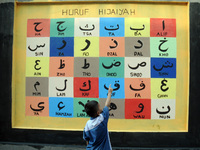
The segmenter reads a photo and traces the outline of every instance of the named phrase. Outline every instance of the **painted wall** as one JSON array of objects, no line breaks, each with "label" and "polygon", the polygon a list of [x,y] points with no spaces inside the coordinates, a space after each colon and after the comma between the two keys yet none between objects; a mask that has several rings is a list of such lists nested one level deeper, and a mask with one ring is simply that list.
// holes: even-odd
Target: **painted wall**
[{"label": "painted wall", "polygon": [[[73,145],[84,145],[85,143],[82,139],[82,132],[61,131],[35,130],[11,129],[11,87],[12,65],[12,45],[13,35],[12,31],[13,25],[13,20],[14,6],[13,2],[7,3],[0,3],[0,19],[1,17],[0,36],[1,41],[0,48],[0,64],[1,72],[0,77],[2,84],[1,83],[0,104],[0,122],[1,126],[0,133],[0,141],[3,142],[31,143],[50,144]],[[200,9],[200,3],[193,3],[191,0],[190,9],[190,53],[191,57],[190,72],[190,84],[189,125],[189,133],[125,133],[110,132],[111,141],[112,145],[116,147],[200,147],[200,131],[199,127],[200,123],[199,119],[200,111],[197,106],[200,104],[198,100],[200,95],[199,92],[198,87],[200,80],[198,80],[198,69],[200,64],[199,59],[200,54],[198,51],[200,47],[197,42],[200,40],[199,32],[200,34],[200,22],[196,18],[200,18],[198,10]]]},{"label": "painted wall", "polygon": [[[116,109],[109,108],[110,118],[108,126],[108,131],[119,132],[179,132],[187,131],[188,118],[189,68],[189,7],[186,3],[176,4],[172,4],[132,3],[93,4],[72,4],[60,3],[48,5],[35,4],[35,5],[19,3],[16,6],[13,49],[13,70],[12,74],[13,78],[12,97],[12,122],[13,128],[25,128],[82,131],[86,123],[89,118],[83,110],[83,105],[89,100],[97,100],[103,109],[107,92],[107,88],[110,83],[113,90],[112,97],[112,105],[116,105]],[[78,10],[86,13],[71,13],[71,10]],[[110,13],[110,10],[116,10],[116,13]],[[137,40],[142,43],[140,48]],[[156,10],[156,13],[151,11],[151,9]],[[121,14],[119,10],[124,10]],[[58,25],[61,21],[63,25]]]}]

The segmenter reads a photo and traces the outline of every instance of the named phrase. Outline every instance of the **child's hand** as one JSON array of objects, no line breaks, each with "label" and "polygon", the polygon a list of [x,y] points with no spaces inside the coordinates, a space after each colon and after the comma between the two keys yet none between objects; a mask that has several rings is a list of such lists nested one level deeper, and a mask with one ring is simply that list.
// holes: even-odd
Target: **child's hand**
[{"label": "child's hand", "polygon": [[105,103],[105,106],[110,107],[111,100],[111,96],[113,89],[111,87],[111,83],[109,86],[107,99]]},{"label": "child's hand", "polygon": [[113,89],[111,87],[111,83],[109,86],[108,93],[112,93]]}]

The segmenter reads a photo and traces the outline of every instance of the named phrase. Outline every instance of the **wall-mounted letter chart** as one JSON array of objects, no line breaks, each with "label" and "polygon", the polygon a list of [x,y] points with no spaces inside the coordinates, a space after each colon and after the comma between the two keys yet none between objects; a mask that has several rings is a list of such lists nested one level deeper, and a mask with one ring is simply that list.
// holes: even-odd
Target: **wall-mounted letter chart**
[{"label": "wall-mounted letter chart", "polygon": [[[89,118],[84,109],[84,105],[89,101],[93,100],[98,101],[102,108],[104,107],[108,92],[109,84],[113,88],[112,101],[109,109],[110,119],[108,125],[110,131],[147,132],[151,131],[156,132],[180,132],[187,131],[188,122],[189,58],[189,36],[188,3],[177,3],[160,4],[154,5],[150,3],[115,3],[95,4],[89,3],[80,5],[73,3],[56,2],[58,3],[46,3],[42,5],[39,3],[16,3],[14,35],[13,58],[13,113],[12,117],[13,127],[20,128],[50,129],[59,130],[83,130],[85,124]],[[151,10],[157,10],[156,14]]]}]

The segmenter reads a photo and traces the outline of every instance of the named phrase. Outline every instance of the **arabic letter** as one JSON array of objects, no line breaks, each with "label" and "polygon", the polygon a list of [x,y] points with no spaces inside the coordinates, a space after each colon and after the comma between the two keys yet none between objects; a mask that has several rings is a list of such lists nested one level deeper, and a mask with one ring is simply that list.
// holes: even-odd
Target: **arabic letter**
[{"label": "arabic letter", "polygon": [[37,86],[39,86],[41,84],[37,81],[34,85],[35,90],[37,91],[36,85]]},{"label": "arabic letter", "polygon": [[65,67],[65,63],[64,62],[63,64],[64,60],[60,59],[60,67],[57,69],[63,69]]},{"label": "arabic letter", "polygon": [[113,67],[113,64],[109,65],[111,66],[105,66],[102,62],[102,66],[106,69],[109,69]]},{"label": "arabic letter", "polygon": [[[172,62],[170,67],[170,62],[169,61],[165,62],[166,65],[163,65],[164,68],[168,68],[168,67],[170,68],[173,67],[173,63]],[[168,65],[167,65],[168,64]]]},{"label": "arabic letter", "polygon": [[[60,29],[60,25],[64,23],[65,23],[65,21],[61,21],[56,23],[58,24],[57,29],[59,32],[62,32],[66,30],[66,28],[62,29]],[[63,27],[62,25],[61,28]]]},{"label": "arabic letter", "polygon": [[116,40],[112,39],[112,40],[115,44],[115,46],[109,46],[111,49],[116,48],[118,46],[118,42]]},{"label": "arabic letter", "polygon": [[165,23],[163,19],[162,23],[163,27],[163,32],[165,29]]},{"label": "arabic letter", "polygon": [[80,101],[78,102],[80,106],[81,104],[84,108],[85,104],[84,106],[83,102]]},{"label": "arabic letter", "polygon": [[145,106],[141,103],[137,106],[142,109],[140,111],[136,111],[136,113],[141,113],[143,111],[144,107]]},{"label": "arabic letter", "polygon": [[154,66],[156,65],[153,66],[154,70],[159,71],[161,71],[163,68],[163,64],[162,67],[159,69],[158,69]]},{"label": "arabic letter", "polygon": [[139,64],[141,67],[145,67],[146,66],[146,62],[142,62]]},{"label": "arabic letter", "polygon": [[38,32],[42,31],[43,29],[44,28],[40,29],[37,29],[37,26],[43,22],[36,22],[34,23],[35,27],[35,31]]},{"label": "arabic letter", "polygon": [[87,85],[85,81],[83,84],[83,87],[86,87]]},{"label": "arabic letter", "polygon": [[[159,111],[157,108],[156,111],[159,115],[160,114],[165,114],[169,113],[171,109],[170,106],[167,106],[167,109],[169,110],[165,111]],[[161,108],[164,109],[164,106]]]},{"label": "arabic letter", "polygon": [[135,46],[134,45],[135,49],[139,49],[143,47],[143,45],[142,41],[138,40],[137,42],[141,45],[139,46]]},{"label": "arabic letter", "polygon": [[130,84],[129,88],[134,91],[140,91],[144,89],[145,89],[145,83],[144,85],[143,80],[140,85],[140,87],[143,87],[141,89],[137,89],[133,88],[131,84]]},{"label": "arabic letter", "polygon": [[66,45],[68,43],[64,40],[62,40],[63,46],[59,47],[61,48],[56,48],[59,50],[63,49]]},{"label": "arabic letter", "polygon": [[109,89],[106,85],[105,83],[104,85],[104,87],[107,91]]},{"label": "arabic letter", "polygon": [[128,66],[129,68],[134,70],[138,68],[139,67],[139,63],[136,67],[131,67],[128,63]]},{"label": "arabic letter", "polygon": [[32,108],[31,104],[30,107],[33,111],[41,111],[46,107],[42,106],[39,105],[44,104],[44,102],[40,102],[39,104],[38,102],[38,107],[39,109]]},{"label": "arabic letter", "polygon": [[117,24],[117,28],[112,28],[115,26],[110,25],[111,28],[107,28],[105,25],[104,29],[106,30],[115,31],[113,30],[118,30],[119,28],[119,24]]},{"label": "arabic letter", "polygon": [[79,101],[78,104],[82,106],[83,106],[84,110],[83,108],[82,112],[85,112],[85,106],[83,102]]},{"label": "arabic letter", "polygon": [[110,104],[110,108],[109,111],[114,110],[118,109],[117,108],[116,104],[115,104],[111,102]]},{"label": "arabic letter", "polygon": [[45,43],[42,45],[37,45],[37,48],[44,47],[45,47]]},{"label": "arabic letter", "polygon": [[88,24],[86,24],[85,28],[82,28],[80,25],[79,28],[80,30],[85,31],[91,31],[95,29],[95,28],[94,24],[93,24],[91,29],[88,29]]},{"label": "arabic letter", "polygon": [[145,89],[145,83],[144,85],[143,80],[140,85],[140,87],[142,87],[141,91],[142,90]]},{"label": "arabic letter", "polygon": [[64,82],[64,88],[62,89],[58,89],[56,86],[56,90],[61,91],[62,91],[66,90],[67,86],[67,79],[65,79]]},{"label": "arabic letter", "polygon": [[145,25],[143,23],[143,28],[134,28],[130,27],[130,30],[138,30],[136,31],[144,30],[145,29]]},{"label": "arabic letter", "polygon": [[90,63],[89,62],[88,64],[86,59],[84,59],[84,66],[81,68],[86,69],[90,67]]},{"label": "arabic letter", "polygon": [[35,63],[35,67],[34,65],[35,70],[40,70],[41,68],[42,67],[37,68],[37,66],[40,64],[37,62],[40,62],[40,60],[36,60]]},{"label": "arabic letter", "polygon": [[[113,64],[116,68],[117,67],[121,65],[121,63],[122,62],[118,61]],[[114,61],[115,61],[115,60],[114,59]]]},{"label": "arabic letter", "polygon": [[32,49],[29,44],[28,49],[31,51],[36,51],[37,49],[37,45],[35,49]]},{"label": "arabic letter", "polygon": [[81,51],[84,51],[88,49],[91,43],[87,38],[85,41],[87,45],[86,46],[85,48],[81,49]]},{"label": "arabic letter", "polygon": [[[80,87],[80,91],[89,91],[91,88],[91,82],[92,81],[88,80],[88,85],[89,85],[88,89],[81,89]],[[86,82],[84,82],[83,85],[84,88],[86,86]]]},{"label": "arabic letter", "polygon": [[163,87],[168,86],[164,83],[169,82],[165,79],[164,78],[161,82],[161,87],[160,87],[163,92],[166,92],[169,88],[170,87],[165,88]]},{"label": "arabic letter", "polygon": [[112,90],[114,91],[118,90],[120,87],[119,83],[116,83],[120,81],[115,81],[115,84],[114,85],[116,88]]},{"label": "arabic letter", "polygon": [[35,49],[32,49],[29,44],[28,49],[31,51],[36,51],[38,49],[36,48],[45,47],[45,43],[42,45],[37,45]]},{"label": "arabic letter", "polygon": [[159,45],[159,49],[161,52],[165,52],[169,49],[168,48],[166,49],[162,49],[161,47],[164,43],[168,41],[168,39],[167,41],[165,37],[164,40],[160,40],[160,42],[163,42]]},{"label": "arabic letter", "polygon": [[64,103],[62,101],[58,103],[58,105],[59,111],[65,107],[65,105],[61,106],[60,105]]}]

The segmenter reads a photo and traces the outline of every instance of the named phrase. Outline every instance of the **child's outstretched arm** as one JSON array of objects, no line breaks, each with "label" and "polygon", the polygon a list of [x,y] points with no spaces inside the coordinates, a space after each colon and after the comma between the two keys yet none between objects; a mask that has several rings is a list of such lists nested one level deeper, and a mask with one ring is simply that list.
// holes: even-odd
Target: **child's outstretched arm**
[{"label": "child's outstretched arm", "polygon": [[106,102],[105,101],[105,106],[110,107],[111,100],[111,96],[113,89],[112,90],[111,85],[109,85],[108,94]]}]

